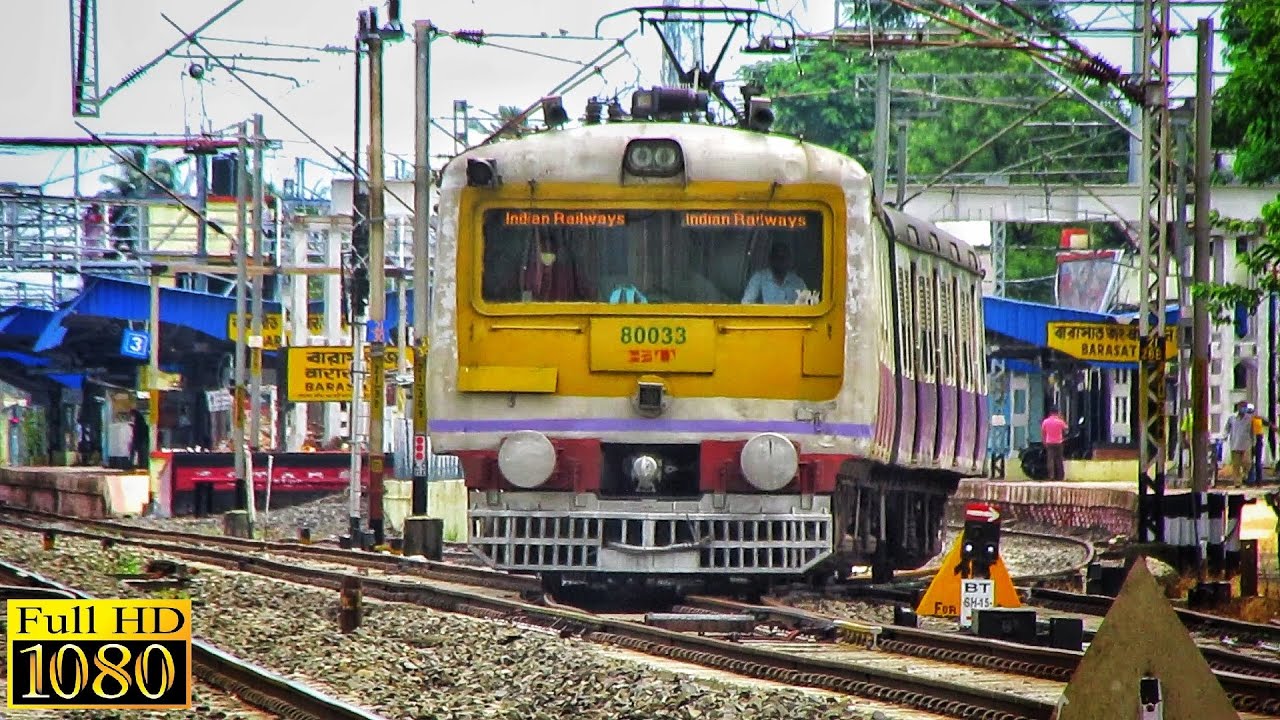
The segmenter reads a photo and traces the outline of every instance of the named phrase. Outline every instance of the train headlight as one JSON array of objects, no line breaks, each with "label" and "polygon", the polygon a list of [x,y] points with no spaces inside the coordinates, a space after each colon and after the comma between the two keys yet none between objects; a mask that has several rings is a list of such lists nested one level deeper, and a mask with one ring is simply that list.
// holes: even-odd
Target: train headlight
[{"label": "train headlight", "polygon": [[536,488],[545,482],[551,475],[555,468],[556,454],[553,446],[546,436],[536,431],[519,431],[504,439],[499,449],[498,460],[499,468],[505,479],[513,485],[525,489]]},{"label": "train headlight", "polygon": [[787,485],[796,475],[798,468],[798,454],[794,444],[784,436],[776,433],[763,433],[751,438],[744,446],[740,455],[740,462],[743,474],[752,485],[761,491],[775,491]]},{"label": "train headlight", "polygon": [[660,478],[662,467],[661,461],[651,455],[643,454],[634,457],[631,461],[630,470],[632,478],[635,482],[637,490],[641,492],[656,492],[656,481]]},{"label": "train headlight", "polygon": [[668,177],[676,175],[684,169],[682,149],[675,140],[661,139],[663,140],[633,140],[627,145],[624,155],[624,169],[631,175],[654,177]]}]

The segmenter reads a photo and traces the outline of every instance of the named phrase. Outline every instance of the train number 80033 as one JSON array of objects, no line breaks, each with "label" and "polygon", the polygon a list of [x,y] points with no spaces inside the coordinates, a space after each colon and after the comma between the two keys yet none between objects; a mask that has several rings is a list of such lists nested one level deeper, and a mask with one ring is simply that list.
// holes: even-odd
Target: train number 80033
[{"label": "train number 80033", "polygon": [[620,328],[620,342],[625,345],[677,345],[684,344],[687,339],[687,333],[684,327],[658,326],[624,326]]}]

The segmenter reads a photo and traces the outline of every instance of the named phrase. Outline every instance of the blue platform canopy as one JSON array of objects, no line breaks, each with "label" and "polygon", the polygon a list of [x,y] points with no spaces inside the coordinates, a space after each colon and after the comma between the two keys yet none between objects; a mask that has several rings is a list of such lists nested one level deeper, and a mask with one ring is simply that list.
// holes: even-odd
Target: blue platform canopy
[{"label": "blue platform canopy", "polygon": [[[16,363],[25,369],[44,368],[49,368],[52,362],[48,359],[27,353],[14,351],[0,351],[0,361],[10,361]],[[81,389],[83,385],[83,375],[75,373],[43,373],[45,377],[64,386],[74,389]]]},{"label": "blue platform canopy", "polygon": [[[43,352],[57,347],[65,340],[66,330],[63,321],[71,315],[93,316],[133,322],[148,322],[150,309],[150,288],[147,283],[124,280],[110,277],[86,276],[85,287],[79,295],[52,313],[33,347],[34,352]],[[235,313],[235,298],[181,289],[161,287],[160,292],[160,320],[162,324],[186,327],[218,340],[229,341],[227,318]],[[280,303],[264,302],[264,313],[278,315],[281,311]]]},{"label": "blue platform canopy", "polygon": [[[1135,321],[1137,313],[1106,314],[999,297],[983,297],[983,306],[986,331],[1010,339],[1016,344],[1042,349],[1048,348],[1047,326],[1048,322],[1079,322],[1117,324],[1129,324]],[[1091,367],[1118,369],[1132,369],[1137,367],[1136,363],[1123,363],[1087,361]],[[1174,326],[1179,322],[1180,309],[1174,305],[1166,308],[1166,325]]]},{"label": "blue platform canopy", "polygon": [[53,314],[54,310],[20,305],[15,305],[0,311],[0,333],[18,337],[36,337],[44,330]]}]

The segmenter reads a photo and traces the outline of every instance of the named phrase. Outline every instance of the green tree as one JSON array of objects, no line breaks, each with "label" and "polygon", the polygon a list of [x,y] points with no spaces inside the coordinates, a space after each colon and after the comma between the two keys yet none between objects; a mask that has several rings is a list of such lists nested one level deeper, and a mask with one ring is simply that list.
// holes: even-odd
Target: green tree
[{"label": "green tree", "polygon": [[[1239,180],[1246,183],[1262,183],[1280,178],[1280,15],[1273,0],[1227,0],[1223,7],[1223,37],[1231,73],[1214,100],[1214,139],[1216,147],[1235,150],[1234,170]],[[1193,295],[1206,299],[1217,322],[1226,321],[1235,307],[1242,306],[1255,311],[1266,294],[1280,292],[1280,197],[1263,206],[1260,218],[1249,220],[1224,218],[1214,214],[1210,222],[1229,235],[1257,236],[1258,240],[1253,250],[1238,259],[1254,280],[1248,284],[1199,284],[1193,288]]]},{"label": "green tree", "polygon": [[[117,159],[115,165],[115,174],[101,176],[101,180],[110,186],[109,194],[117,197],[142,198],[162,193],[157,183],[167,189],[174,190],[177,185],[177,173],[173,163],[162,159],[151,159],[144,148],[126,148],[122,153],[130,162]],[[144,168],[154,181],[136,169]]]},{"label": "green tree", "polygon": [[[488,120],[472,118],[468,120],[467,127],[469,131],[482,133],[486,137],[493,134],[520,115],[524,108],[504,105],[499,107],[497,115]],[[519,138],[530,131],[529,118],[526,117],[515,123],[498,135],[498,139]]]},{"label": "green tree", "polygon": [[[1022,53],[976,48],[932,49],[902,51],[893,57],[891,115],[909,119],[908,160],[910,176],[932,179],[973,153],[955,172],[979,176],[1005,176],[1011,181],[1040,182],[1048,174],[1081,181],[1122,182],[1127,166],[1127,138],[1122,128],[1101,124],[1099,113],[1067,95],[1051,101],[1063,88]],[[797,61],[789,59],[758,64],[745,69],[746,79],[758,83],[773,100],[778,130],[843,152],[869,164],[874,138],[875,61],[861,49],[846,50],[827,42],[804,47]],[[1118,114],[1122,106],[1109,90],[1080,80],[1089,96]],[[1027,21],[1003,8],[988,8],[990,17],[1013,28],[1026,27]],[[1019,118],[1047,101],[1022,125],[987,142]],[[1037,4],[1046,24],[1057,26],[1065,22]],[[901,15],[894,22],[907,22]]]}]

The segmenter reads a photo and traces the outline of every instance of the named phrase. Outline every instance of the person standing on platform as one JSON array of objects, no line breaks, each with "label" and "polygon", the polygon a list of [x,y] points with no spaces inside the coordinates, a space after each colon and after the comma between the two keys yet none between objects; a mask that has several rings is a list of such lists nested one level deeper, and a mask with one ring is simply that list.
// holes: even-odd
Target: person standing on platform
[{"label": "person standing on platform", "polygon": [[1242,401],[1236,404],[1236,413],[1228,417],[1224,428],[1225,441],[1231,456],[1235,479],[1234,484],[1244,485],[1249,482],[1251,473],[1253,449],[1253,415],[1248,412],[1249,405]]},{"label": "person standing on platform", "polygon": [[1252,415],[1251,427],[1253,435],[1253,470],[1251,479],[1253,485],[1259,486],[1263,484],[1264,467],[1263,456],[1263,441],[1265,429],[1270,427],[1270,423],[1256,414],[1255,408],[1251,403],[1247,408],[1247,412]]},{"label": "person standing on platform", "polygon": [[149,428],[146,418],[136,407],[132,412],[132,441],[130,459],[130,465],[134,468],[148,468],[150,456],[149,439]]},{"label": "person standing on platform", "polygon": [[1048,413],[1042,422],[1041,427],[1042,441],[1046,450],[1046,462],[1050,481],[1061,481],[1065,479],[1064,456],[1064,443],[1065,435],[1068,425],[1059,415],[1056,407],[1050,406]]}]

